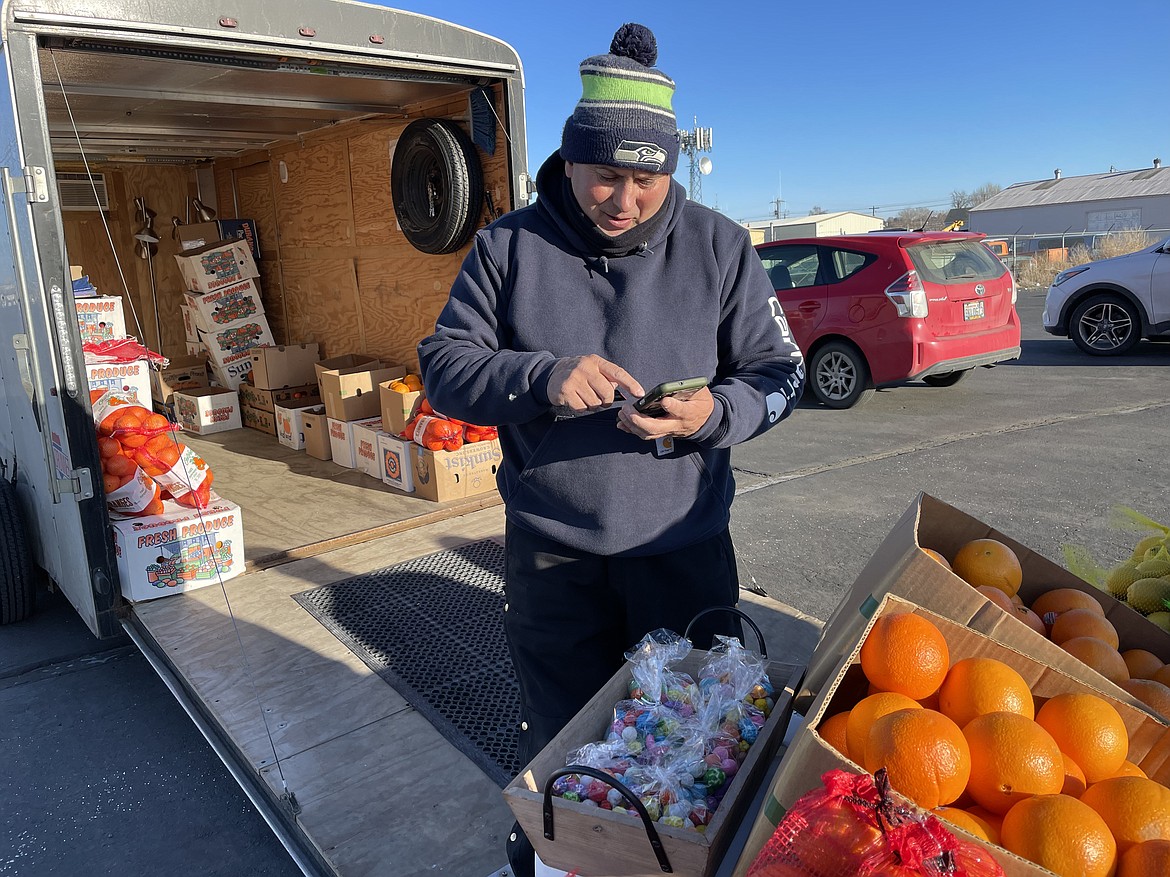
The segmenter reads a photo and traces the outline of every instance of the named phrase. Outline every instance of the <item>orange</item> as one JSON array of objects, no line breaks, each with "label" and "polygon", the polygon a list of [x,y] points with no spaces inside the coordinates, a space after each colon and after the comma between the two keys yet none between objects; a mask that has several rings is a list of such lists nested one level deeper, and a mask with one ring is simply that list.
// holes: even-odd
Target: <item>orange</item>
[{"label": "orange", "polygon": [[1164,685],[1170,686],[1170,665],[1166,665],[1156,671],[1152,676],[1148,677]]},{"label": "orange", "polygon": [[991,836],[991,828],[985,821],[966,811],[955,807],[941,806],[933,811],[939,818],[963,829],[975,836],[983,840],[994,843]]},{"label": "orange", "polygon": [[1072,588],[1058,588],[1046,591],[1038,596],[1031,604],[1031,608],[1043,619],[1047,613],[1054,612],[1059,613],[1077,608],[1094,609],[1102,615],[1104,614],[1101,604],[1089,593]]},{"label": "orange", "polygon": [[1002,814],[995,813],[976,805],[965,808],[968,813],[985,824],[989,831],[989,836],[992,842],[998,845],[1000,842],[1000,835],[1003,818]]},{"label": "orange", "polygon": [[1057,615],[1051,626],[1050,639],[1059,645],[1070,638],[1085,636],[1095,637],[1110,644],[1116,650],[1119,646],[1119,637],[1113,624],[1101,614],[1090,609],[1081,608],[1068,610]]},{"label": "orange", "polygon": [[1027,683],[1020,674],[1008,665],[996,659],[984,657],[972,657],[958,661],[950,668],[939,690],[939,711],[963,727],[976,716],[994,712],[1013,712],[1031,719],[1035,714],[1033,698]]},{"label": "orange", "polygon": [[1165,719],[1170,720],[1170,687],[1158,681],[1146,679],[1119,680],[1118,685]]},{"label": "orange", "polygon": [[861,665],[867,679],[881,690],[902,693],[915,700],[925,698],[937,691],[949,667],[949,651],[944,636],[935,625],[925,618],[911,613],[898,613],[877,618],[860,650]]},{"label": "orange", "polygon": [[1065,774],[1063,760],[1059,747],[1051,735],[1033,720],[1015,713],[999,712],[976,717],[962,729],[970,748],[971,775],[967,789],[978,805],[995,813],[1004,814],[1017,802],[1033,795],[1051,795],[1059,793],[1064,783]]},{"label": "orange", "polygon": [[834,715],[822,721],[816,732],[831,746],[844,756],[849,757],[846,741],[846,724],[850,715],[849,710]]},{"label": "orange", "polygon": [[1026,606],[1021,605],[1016,607],[1015,613],[1015,617],[1030,627],[1036,632],[1043,636],[1048,636],[1048,628],[1040,617],[1033,610]]},{"label": "orange", "polygon": [[845,732],[847,752],[849,758],[858,764],[864,766],[865,749],[873,724],[878,718],[903,709],[922,709],[921,705],[905,695],[895,692],[878,692],[864,698],[856,704],[849,714]]},{"label": "orange", "polygon": [[1009,597],[1018,591],[1022,582],[1022,570],[1017,555],[1010,547],[994,539],[986,538],[970,541],[961,547],[952,561],[952,567],[955,573],[974,586],[991,585],[1004,591]]},{"label": "orange", "polygon": [[938,711],[939,704],[938,691],[924,698],[919,699],[915,702],[924,708]]},{"label": "orange", "polygon": [[1155,839],[1133,845],[1120,857],[1116,877],[1164,877],[1170,873],[1170,840]]},{"label": "orange", "polygon": [[1094,669],[1112,682],[1119,683],[1129,678],[1128,667],[1118,651],[1108,643],[1094,637],[1075,637],[1060,644],[1061,648]]},{"label": "orange", "polygon": [[897,711],[881,717],[874,722],[866,745],[864,766],[870,774],[885,766],[891,787],[928,811],[954,801],[963,793],[971,773],[971,764],[969,748],[961,730],[955,723],[940,713],[920,708]]},{"label": "orange", "polygon": [[[1157,656],[1148,650],[1137,648],[1133,648],[1121,652],[1122,657],[1125,661],[1131,678],[1150,679],[1157,679],[1156,674],[1168,666]],[[1170,671],[1167,671],[1167,679],[1170,679]]]},{"label": "orange", "polygon": [[1119,852],[1123,853],[1133,845],[1155,839],[1170,840],[1170,789],[1152,780],[1140,777],[1125,776],[1112,778],[1090,785],[1080,800],[1095,810],[1105,821],[1117,842]]},{"label": "orange", "polygon": [[1140,767],[1127,759],[1113,776],[1133,776],[1145,778],[1147,775]]},{"label": "orange", "polygon": [[1011,808],[1004,817],[1000,844],[1005,848],[1063,877],[1113,877],[1116,867],[1118,847],[1105,821],[1089,806],[1070,796],[1056,794],[1036,796],[1022,801]]},{"label": "orange", "polygon": [[1006,612],[1015,615],[1015,605],[1012,600],[1002,589],[988,585],[982,585],[975,588],[975,590],[982,594]]},{"label": "orange", "polygon": [[1084,773],[1075,761],[1071,759],[1067,753],[1062,752],[1065,773],[1064,782],[1061,793],[1078,799],[1087,787]]},{"label": "orange", "polygon": [[1102,697],[1088,693],[1066,693],[1054,696],[1041,706],[1035,717],[1036,722],[1051,734],[1063,753],[1069,756],[1083,771],[1086,783],[1092,784],[1111,776],[1118,770],[1126,759],[1129,747],[1128,731],[1120,715],[1114,707]]},{"label": "orange", "polygon": [[952,569],[950,564],[945,557],[939,552],[933,549],[927,548],[920,548],[924,553],[949,570]]}]

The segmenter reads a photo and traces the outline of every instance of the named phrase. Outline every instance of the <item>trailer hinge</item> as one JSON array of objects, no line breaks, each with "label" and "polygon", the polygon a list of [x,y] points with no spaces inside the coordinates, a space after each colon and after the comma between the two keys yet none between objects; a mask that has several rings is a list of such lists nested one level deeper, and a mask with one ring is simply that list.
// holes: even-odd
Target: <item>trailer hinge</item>
[{"label": "trailer hinge", "polygon": [[90,499],[94,497],[94,491],[91,470],[87,468],[81,468],[72,470],[69,478],[57,481],[60,493],[77,494],[79,499]]},{"label": "trailer hinge", "polygon": [[23,186],[20,178],[12,178],[12,191],[17,192],[24,191],[30,203],[43,203],[49,200],[46,168],[38,166],[24,168],[23,177]]}]

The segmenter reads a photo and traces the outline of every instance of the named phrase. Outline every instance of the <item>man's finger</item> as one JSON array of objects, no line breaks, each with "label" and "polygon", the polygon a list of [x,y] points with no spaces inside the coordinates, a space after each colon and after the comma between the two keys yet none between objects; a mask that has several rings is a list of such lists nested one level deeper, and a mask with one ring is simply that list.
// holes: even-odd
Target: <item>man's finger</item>
[{"label": "man's finger", "polygon": [[625,395],[630,398],[640,398],[645,392],[641,384],[635,379],[623,368],[605,360],[601,360],[598,365],[599,372],[606,378],[622,390]]}]

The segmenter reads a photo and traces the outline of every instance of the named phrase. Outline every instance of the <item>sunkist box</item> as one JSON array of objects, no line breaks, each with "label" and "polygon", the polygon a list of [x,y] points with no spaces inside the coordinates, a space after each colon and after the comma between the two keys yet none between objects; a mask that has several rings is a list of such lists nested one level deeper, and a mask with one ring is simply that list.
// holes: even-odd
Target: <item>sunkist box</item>
[{"label": "sunkist box", "polygon": [[384,483],[405,493],[413,493],[414,489],[411,451],[412,441],[382,431],[378,436],[379,475]]},{"label": "sunkist box", "polygon": [[425,396],[424,391],[412,391],[405,393],[398,392],[390,388],[391,381],[382,381],[379,385],[383,430],[394,435],[398,435],[402,433],[407,423],[417,414],[419,407]]},{"label": "sunkist box", "polygon": [[848,652],[882,596],[890,592],[970,627],[1070,675],[1119,700],[1141,708],[1141,702],[1094,670],[998,607],[948,569],[925,554],[921,547],[933,548],[951,559],[965,543],[978,538],[993,538],[1011,547],[1020,560],[1024,579],[1018,595],[1028,605],[1041,593],[1057,588],[1072,588],[1086,592],[1101,604],[1105,614],[1117,630],[1122,649],[1143,648],[1170,662],[1170,633],[1161,630],[1133,610],[1054,563],[980,521],[927,494],[920,494],[868,561],[850,590],[845,594],[826,623],[808,669],[804,689],[797,701],[798,711],[823,687],[841,657]]},{"label": "sunkist box", "polygon": [[254,348],[273,341],[265,316],[261,314],[254,318],[229,326],[220,327],[217,331],[202,336],[215,372],[225,377],[234,390],[250,375],[252,366],[251,353]]},{"label": "sunkist box", "polygon": [[[947,642],[951,663],[970,657],[990,657],[1008,664],[1025,679],[1038,704],[1060,693],[1098,693],[1081,681],[1003,644],[891,593],[880,600],[870,620],[857,633],[847,654],[835,664],[829,678],[808,710],[806,720],[788,748],[769,789],[734,874],[741,877],[783,816],[804,793],[820,786],[822,773],[837,768],[860,773],[864,769],[846,758],[823,739],[815,730],[824,718],[852,707],[867,691],[867,683],[860,667],[860,648],[877,617],[909,611],[927,618],[939,628]],[[1142,710],[1106,695],[1125,723],[1130,739],[1129,760],[1137,764],[1150,778],[1164,784],[1170,781],[1170,728]],[[989,850],[1009,877],[1039,877],[1050,872],[948,824],[948,830]]]},{"label": "sunkist box", "polygon": [[255,348],[252,352],[252,374],[250,383],[258,389],[275,390],[291,387],[299,387],[318,383],[315,366],[320,361],[318,344],[314,343],[297,344]]},{"label": "sunkist box", "polygon": [[75,305],[82,343],[95,343],[108,340],[124,338],[127,334],[122,300],[121,296],[97,296],[75,300]]},{"label": "sunkist box", "polygon": [[319,408],[305,409],[301,415],[301,427],[304,440],[304,450],[308,455],[321,460],[328,461],[332,460],[332,445],[329,432],[328,419],[323,406]]},{"label": "sunkist box", "polygon": [[156,368],[150,372],[152,396],[155,407],[164,409],[169,405],[173,392],[209,386],[206,356],[189,356],[171,358],[167,365]]},{"label": "sunkist box", "polygon": [[[294,450],[302,450],[306,447],[304,422],[306,415],[315,414],[325,416],[324,407],[318,404],[314,406],[289,406],[277,405],[273,411],[276,424],[276,436],[279,443]],[[325,450],[329,450],[328,442]]]},{"label": "sunkist box", "polygon": [[201,248],[175,254],[175,258],[187,289],[199,293],[208,293],[259,276],[258,270],[249,245],[242,241],[217,242]]},{"label": "sunkist box", "polygon": [[238,429],[242,426],[241,406],[236,392],[222,388],[201,387],[177,391],[172,395],[176,419],[187,431],[203,435]]},{"label": "sunkist box", "polygon": [[352,366],[321,370],[320,375],[320,392],[328,415],[335,420],[350,421],[377,417],[381,420],[379,384],[394,378],[403,377],[406,373],[406,367],[361,364]]},{"label": "sunkist box", "polygon": [[248,382],[244,382],[238,388],[242,404],[262,411],[275,412],[276,406],[293,407],[302,407],[321,404],[321,398],[316,384],[308,384],[301,386],[291,386],[280,389],[260,389]]},{"label": "sunkist box", "polygon": [[114,532],[114,545],[123,596],[133,602],[145,601],[226,581],[242,573],[245,566],[242,515],[238,505],[215,496],[210,506],[204,510],[190,509],[168,501],[161,515],[111,521]]},{"label": "sunkist box", "polygon": [[346,468],[358,468],[357,463],[354,430],[357,425],[371,427],[376,430],[380,429],[381,421],[380,417],[356,421],[342,421],[329,416],[328,421],[328,429],[333,462]]},{"label": "sunkist box", "polygon": [[91,390],[108,389],[132,397],[136,404],[152,409],[151,373],[149,363],[143,359],[121,363],[87,363],[85,367],[88,384]]},{"label": "sunkist box", "polygon": [[432,451],[414,443],[410,444],[412,476],[415,495],[421,498],[439,502],[487,493],[496,489],[496,473],[502,464],[502,453],[498,439],[490,441],[470,443],[455,451]]}]

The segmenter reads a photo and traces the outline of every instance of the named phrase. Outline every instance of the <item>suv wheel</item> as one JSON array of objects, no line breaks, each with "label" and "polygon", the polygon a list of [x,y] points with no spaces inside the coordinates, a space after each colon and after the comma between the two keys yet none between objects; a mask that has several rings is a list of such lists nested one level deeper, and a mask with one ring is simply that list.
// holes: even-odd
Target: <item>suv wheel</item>
[{"label": "suv wheel", "polygon": [[1093,355],[1121,355],[1132,349],[1141,338],[1141,319],[1135,307],[1122,297],[1108,294],[1098,294],[1088,298],[1077,306],[1071,315],[1069,331],[1073,341],[1084,352]]},{"label": "suv wheel", "polygon": [[819,348],[812,357],[809,367],[810,378],[808,386],[815,398],[825,406],[836,409],[846,409],[859,404],[872,396],[874,391],[870,384],[870,373],[865,359],[856,348],[843,342],[833,341]]}]

